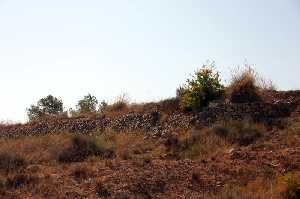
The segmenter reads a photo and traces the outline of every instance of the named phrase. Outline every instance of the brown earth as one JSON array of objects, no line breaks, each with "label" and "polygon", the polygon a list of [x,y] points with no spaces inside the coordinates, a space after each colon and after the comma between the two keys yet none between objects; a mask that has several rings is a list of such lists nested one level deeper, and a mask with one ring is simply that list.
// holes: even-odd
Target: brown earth
[{"label": "brown earth", "polygon": [[[26,162],[19,170],[7,171],[1,170],[1,157],[0,161],[0,197],[5,198],[223,198],[283,198],[282,192],[288,187],[281,179],[286,173],[298,173],[300,169],[300,108],[299,103],[300,91],[290,91],[288,92],[264,92],[264,102],[237,104],[231,104],[227,102],[214,102],[208,108],[197,114],[180,112],[175,101],[148,104],[147,110],[127,112],[114,117],[105,116],[95,117],[53,119],[20,125],[2,125],[0,129],[1,136],[0,143],[0,152],[14,152],[25,158]],[[109,158],[91,157],[82,162],[61,163],[57,161],[56,154],[70,144],[69,138],[75,133],[86,134],[92,136],[98,136],[105,135],[108,145],[114,149],[116,156]],[[236,143],[232,143],[215,136],[208,139],[201,133],[223,120],[242,120],[250,119],[265,126],[263,137],[246,146],[242,146]],[[189,155],[194,153],[193,149],[181,149],[178,139],[182,136],[202,144],[201,153],[195,156]],[[172,109],[167,107],[166,103],[172,104]],[[173,143],[172,136],[177,137]]]}]

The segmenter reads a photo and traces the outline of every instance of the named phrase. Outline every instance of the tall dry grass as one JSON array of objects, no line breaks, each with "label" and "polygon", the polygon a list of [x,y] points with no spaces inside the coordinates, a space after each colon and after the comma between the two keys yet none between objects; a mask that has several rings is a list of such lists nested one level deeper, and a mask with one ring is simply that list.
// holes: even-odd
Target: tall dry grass
[{"label": "tall dry grass", "polygon": [[237,68],[234,70],[232,72],[231,82],[229,86],[226,90],[226,94],[228,98],[229,98],[231,102],[238,103],[250,102],[261,101],[260,90],[260,88],[258,82],[258,75],[254,70],[254,69],[250,67],[246,67],[244,68]]},{"label": "tall dry grass", "polygon": [[225,92],[225,94],[232,102],[237,103],[251,102],[260,101],[262,100],[261,93],[265,91],[276,90],[276,87],[272,80],[267,79],[265,78],[257,72],[250,66],[246,65],[245,67],[238,67],[232,70],[231,75],[231,79],[230,83]]}]

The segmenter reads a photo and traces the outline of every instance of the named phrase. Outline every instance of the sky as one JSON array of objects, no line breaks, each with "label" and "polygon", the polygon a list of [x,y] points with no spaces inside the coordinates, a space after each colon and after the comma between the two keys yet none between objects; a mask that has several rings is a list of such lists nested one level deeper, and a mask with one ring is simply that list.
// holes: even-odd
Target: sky
[{"label": "sky", "polygon": [[300,0],[156,0],[53,0],[49,1],[33,0],[0,0],[0,86],[1,90],[0,107],[0,121],[26,121],[26,108],[35,103],[41,98],[51,94],[62,99],[66,109],[74,107],[81,98],[88,93],[96,96],[99,101],[106,100],[111,102],[120,94],[127,93],[132,102],[148,102],[174,96],[177,87],[184,83],[196,69],[209,61],[214,61],[223,81],[228,82],[232,68],[246,64],[251,65],[266,78],[272,79],[279,90],[300,89]]}]

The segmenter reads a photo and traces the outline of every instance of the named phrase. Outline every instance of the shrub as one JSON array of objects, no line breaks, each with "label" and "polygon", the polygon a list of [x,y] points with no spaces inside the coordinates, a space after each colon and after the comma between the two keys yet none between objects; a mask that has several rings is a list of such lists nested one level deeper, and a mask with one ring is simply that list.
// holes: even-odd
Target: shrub
[{"label": "shrub", "polygon": [[238,103],[261,101],[261,97],[259,93],[260,88],[259,83],[259,79],[258,75],[252,68],[247,66],[248,67],[242,68],[238,68],[232,72],[232,77],[230,85],[227,89],[226,92],[231,102]]},{"label": "shrub", "polygon": [[93,155],[102,157],[103,158],[110,158],[114,156],[114,151],[105,147],[103,142],[101,142],[101,140],[89,137],[79,136],[75,136],[72,138],[72,142],[70,147],[62,151],[58,156],[58,161],[61,162],[79,162],[83,161],[88,157]]},{"label": "shrub", "polygon": [[288,173],[283,176],[283,181],[286,183],[287,187],[286,191],[283,193],[284,197],[284,198],[291,199],[296,199],[300,198],[300,180],[299,176],[298,178],[294,175],[290,173]]},{"label": "shrub", "polygon": [[129,100],[127,95],[125,94],[121,94],[123,95],[118,96],[113,104],[107,106],[106,109],[108,111],[121,111],[128,108]]},{"label": "shrub", "polygon": [[96,97],[91,95],[92,94],[87,94],[89,95],[84,96],[84,98],[80,100],[79,101],[76,107],[77,107],[77,109],[79,113],[83,113],[96,112],[97,104],[98,106],[98,101]]},{"label": "shrub", "polygon": [[248,145],[254,142],[263,135],[264,127],[258,124],[255,124],[249,121],[245,120],[243,121],[232,121],[226,122],[222,125],[213,127],[213,132],[219,136],[223,137],[227,139],[231,142],[233,143],[237,143],[240,145]]},{"label": "shrub", "polygon": [[29,118],[29,120],[32,120],[40,118],[45,116],[49,116],[58,115],[63,113],[63,104],[62,100],[52,96],[53,95],[48,95],[47,97],[40,99],[37,103],[37,105],[31,105],[30,108],[27,109],[27,114]]},{"label": "shrub", "polygon": [[210,101],[217,99],[221,94],[223,90],[223,86],[220,82],[219,73],[214,71],[214,64],[204,65],[200,70],[196,71],[194,76],[190,79],[187,80],[187,84],[184,87],[177,91],[177,95],[181,97],[181,102],[183,106],[186,110],[192,110],[197,111],[208,105]]},{"label": "shrub", "polygon": [[18,155],[12,152],[3,152],[1,153],[0,154],[0,170],[1,170],[7,173],[16,171],[22,168],[27,165],[25,159]]},{"label": "shrub", "polygon": [[181,86],[176,89],[176,97],[177,99],[181,99],[185,94],[187,89],[186,90],[185,85]]},{"label": "shrub", "polygon": [[98,112],[99,110],[99,113],[104,113],[108,106],[108,103],[105,101],[101,101],[103,102],[100,102],[99,108]]}]

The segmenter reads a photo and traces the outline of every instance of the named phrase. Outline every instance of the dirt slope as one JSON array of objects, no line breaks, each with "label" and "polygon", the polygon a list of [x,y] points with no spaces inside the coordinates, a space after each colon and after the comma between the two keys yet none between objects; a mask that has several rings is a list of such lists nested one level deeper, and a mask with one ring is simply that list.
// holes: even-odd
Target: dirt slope
[{"label": "dirt slope", "polygon": [[[28,164],[21,166],[20,170],[6,173],[2,168],[3,161],[0,157],[0,195],[4,198],[163,198],[230,198],[269,198],[271,193],[272,198],[283,198],[282,192],[286,187],[278,181],[287,173],[296,173],[300,171],[300,108],[299,104],[300,92],[291,91],[289,92],[270,92],[264,94],[265,103],[239,104],[227,104],[223,102],[212,105],[202,112],[198,114],[183,113],[179,111],[172,111],[167,113],[158,106],[144,112],[133,112],[115,117],[61,119],[18,125],[9,125],[0,127],[1,137],[0,152],[15,152],[24,155],[27,159]],[[168,156],[165,142],[167,138],[177,132],[191,133],[191,128],[196,125],[196,132],[201,132],[203,128],[207,128],[217,121],[225,118],[238,119],[250,118],[264,123],[267,127],[263,137],[250,145],[242,146],[235,143],[228,144],[217,150],[205,156],[193,159]],[[82,162],[62,163],[57,162],[53,152],[62,149],[68,142],[62,141],[65,137],[57,137],[55,144],[51,134],[58,134],[63,131],[87,134],[91,133],[100,134],[108,130],[120,132],[139,131],[152,136],[141,136],[136,144],[137,140],[125,142],[127,138],[126,133],[118,140],[121,144],[116,150],[116,156],[106,159],[93,157]],[[125,156],[123,152],[130,149],[130,157]],[[41,135],[31,138],[27,135]]]}]

